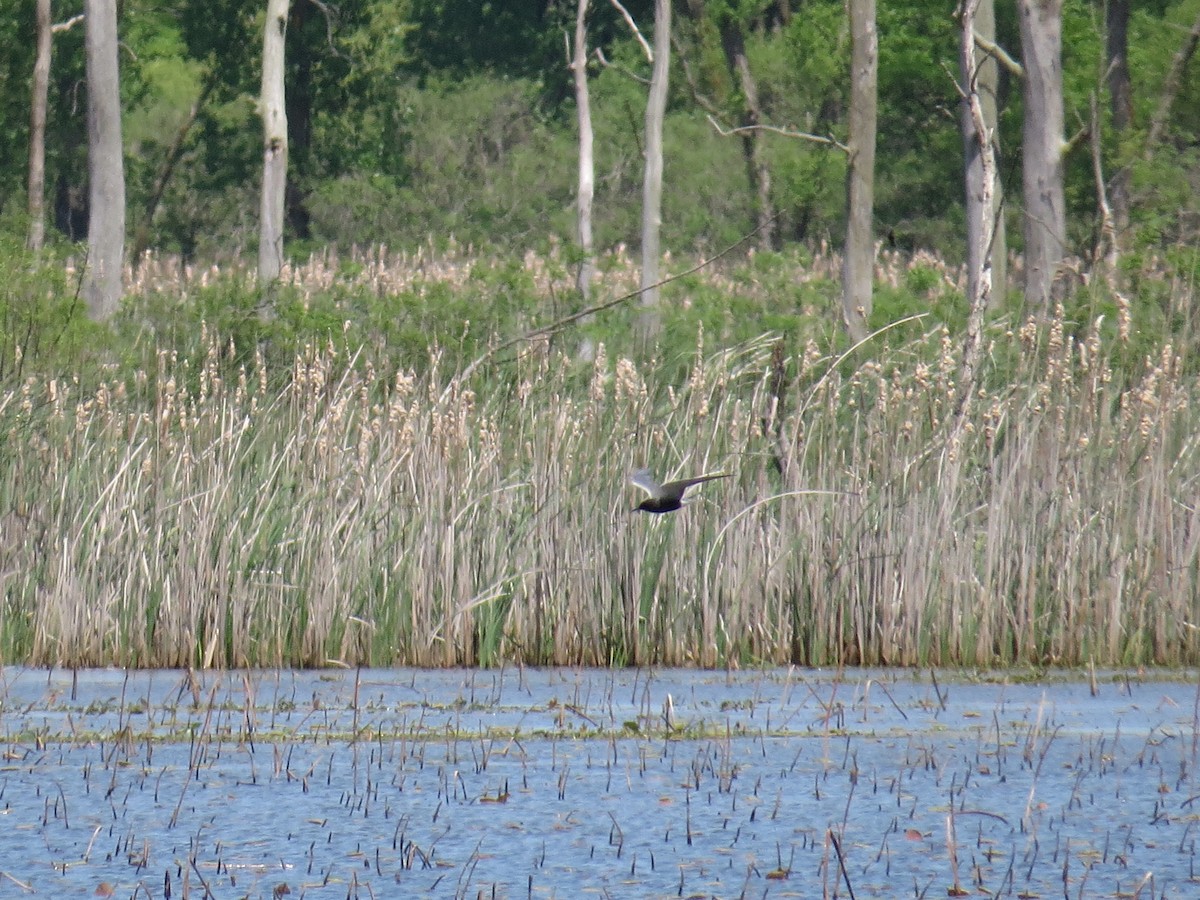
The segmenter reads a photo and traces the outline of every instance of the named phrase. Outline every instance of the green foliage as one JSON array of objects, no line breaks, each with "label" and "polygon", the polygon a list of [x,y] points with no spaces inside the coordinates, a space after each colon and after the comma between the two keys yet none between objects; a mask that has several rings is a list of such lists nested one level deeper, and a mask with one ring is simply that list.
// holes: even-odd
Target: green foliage
[{"label": "green foliage", "polygon": [[12,237],[0,235],[0,381],[10,383],[17,381],[28,371],[72,373],[81,362],[87,367],[102,358],[107,330],[88,321],[78,281],[67,271],[65,255],[48,252],[39,259],[32,259]]},{"label": "green foliage", "polygon": [[[976,662],[1077,658],[1075,648],[1094,647],[1098,659],[1192,660],[1194,643],[1147,643],[1145,624],[1115,643],[1104,624],[1056,614],[1152,546],[1190,566],[1169,499],[1195,475],[1188,402],[1197,358],[1190,288],[1200,264],[1195,249],[1162,260],[1174,274],[1136,284],[1134,304],[1107,295],[1097,282],[1071,296],[1060,320],[1030,327],[1017,310],[1000,312],[985,328],[986,356],[953,513],[947,520],[939,448],[945,446],[963,307],[951,268],[933,258],[881,257],[880,325],[917,311],[926,315],[844,356],[834,257],[803,252],[757,253],[684,276],[664,289],[660,343],[640,347],[635,300],[540,341],[500,344],[573,309],[569,268],[559,256],[320,256],[298,266],[267,318],[250,276],[238,269],[174,283],[152,272],[109,329],[91,325],[74,305],[61,259],[38,266],[13,242],[1,256],[3,348],[22,347],[20,372],[7,350],[0,372],[0,414],[7,437],[0,467],[0,504],[37,511],[38,535],[0,618],[0,651],[21,659],[119,660],[127,664],[324,664],[329,659],[436,664],[526,661],[820,662]],[[618,478],[635,460],[668,470],[725,466],[736,476],[677,520],[615,519],[629,505]],[[1141,618],[1176,610],[1186,594],[1151,570],[1120,600]],[[55,614],[82,590],[109,625],[102,644],[90,644]],[[876,629],[893,608],[872,596],[882,566],[902,568],[907,621]],[[628,258],[606,257],[598,289],[616,293],[637,278]],[[787,418],[782,443],[770,419],[774,408]],[[975,579],[985,579],[991,603],[979,603]],[[199,604],[184,615],[180,583]],[[784,476],[774,461],[790,453]]]},{"label": "green foliage", "polygon": [[[571,6],[526,7],[445,0],[360,0],[335,6],[294,3],[288,30],[289,116],[293,128],[289,239],[306,251],[326,244],[412,247],[448,242],[521,250],[569,241],[574,230],[575,126],[571,84],[561,42],[574,26]],[[262,10],[220,0],[209,5],[126,3],[121,20],[122,66],[131,222],[139,223],[170,143],[206,86],[200,108],[151,229],[152,246],[205,259],[253,249],[260,150],[256,103]],[[767,124],[844,138],[848,36],[843,3],[818,0],[799,10],[755,0],[723,0],[678,10],[667,135],[664,241],[673,252],[713,249],[749,231],[753,207],[738,140],[717,136],[703,115],[710,108],[729,125],[738,119],[744,99],[721,48],[722,28],[733,25],[743,36]],[[879,8],[879,128],[876,212],[879,225],[906,251],[933,248],[950,261],[962,257],[956,21],[910,1]],[[1145,247],[1189,239],[1197,233],[1194,138],[1198,125],[1195,79],[1184,80],[1161,145],[1144,153],[1144,127],[1155,111],[1166,70],[1197,10],[1196,0],[1139,5],[1129,23],[1137,129],[1117,145],[1105,129],[1107,173],[1134,166],[1136,239]],[[615,7],[592,3],[588,39],[613,65],[589,64],[597,141],[596,239],[601,248],[636,244],[640,226],[641,132],[648,62]],[[836,149],[769,134],[763,140],[784,241],[838,242],[844,225],[844,159]],[[82,26],[55,35],[47,181],[80,229],[86,190],[82,85]],[[1092,4],[1071,0],[1064,8],[1064,69],[1068,130],[1084,125],[1102,73],[1102,18]],[[20,195],[28,119],[22,92],[13,91],[0,107],[0,197]],[[1094,238],[1095,193],[1089,156],[1081,146],[1067,161],[1073,245],[1084,252]],[[1019,198],[1020,89],[1005,76],[1001,85],[1001,163],[1014,216]],[[30,22],[16,19],[0,29],[8,82],[23,83],[31,65]],[[1001,4],[997,38],[1014,56],[1020,53],[1013,13]],[[652,32],[652,4],[647,0],[626,6],[647,37]]]},{"label": "green foliage", "polygon": [[554,61],[561,60],[560,30],[573,18],[573,10],[562,9],[556,4],[515,3],[480,3],[475,0],[410,0],[412,8],[414,67],[422,71],[446,71],[458,76],[483,70],[521,76],[533,75]]},{"label": "green foliage", "polygon": [[[297,264],[326,247],[499,251],[519,260],[532,249],[568,270],[574,263],[575,111],[562,40],[574,26],[574,6],[482,4],[448,0],[357,0],[336,5],[293,3],[288,33],[289,116],[293,131],[288,248]],[[154,181],[194,103],[200,108],[150,229],[151,246],[193,260],[244,260],[255,251],[261,133],[256,108],[263,9],[227,0],[201,5],[130,0],[120,19],[130,225],[144,225]],[[663,244],[674,256],[719,250],[751,230],[754,207],[739,139],[718,136],[705,113],[733,125],[746,99],[722,49],[722,28],[735,24],[744,40],[767,124],[844,139],[849,35],[841,0],[780,4],[751,0],[716,0],[677,9],[666,144]],[[1068,132],[1087,124],[1093,93],[1099,100],[1106,176],[1130,167],[1135,203],[1125,271],[1134,284],[1132,317],[1149,329],[1190,329],[1190,314],[1170,307],[1154,284],[1172,247],[1194,247],[1200,226],[1197,184],[1200,87],[1186,73],[1156,146],[1145,145],[1171,63],[1200,9],[1200,0],[1165,0],[1136,6],[1129,22],[1136,125],[1118,141],[1107,121],[1101,9],[1082,0],[1064,6],[1064,79]],[[906,254],[930,247],[951,264],[961,259],[963,229],[955,19],[908,0],[878,9],[880,95],[876,190],[877,229]],[[596,141],[595,236],[601,250],[637,246],[641,220],[642,130],[649,61],[612,4],[591,3],[588,41],[611,65],[588,62]],[[256,294],[239,286],[190,292],[189,326],[204,320],[246,342],[348,328],[357,339],[417,348],[430,321],[402,304],[400,317],[376,296],[284,297],[276,323],[261,323]],[[845,157],[835,148],[767,133],[762,143],[785,248],[838,246],[844,225]],[[80,238],[86,217],[83,27],[78,25],[54,36],[47,166],[48,197],[60,227]],[[16,88],[0,102],[0,201],[7,212],[21,207],[29,129],[26,94]],[[1002,74],[1000,142],[1012,247],[1020,243],[1020,84]],[[1067,159],[1072,250],[1087,258],[1096,237],[1096,192],[1086,140]],[[931,311],[947,323],[961,320],[958,300],[909,272],[900,288],[881,288],[875,322],[909,310]],[[0,26],[0,72],[8,85],[25,85],[32,62],[28,5]],[[784,302],[831,308],[836,290],[779,285]],[[738,319],[753,315],[774,329],[792,324],[791,310],[757,309],[734,296]],[[1009,4],[998,5],[998,43],[1019,56],[1015,14]],[[448,317],[471,318],[479,336],[503,317],[468,313],[447,297]],[[625,4],[647,38],[652,33],[652,3]],[[593,341],[628,324],[615,313],[588,327]],[[518,303],[523,321],[543,320],[549,313],[527,298]],[[145,299],[152,330],[173,318]],[[126,333],[116,355],[133,359],[141,345]],[[489,310],[496,305],[480,285],[468,301]],[[713,336],[738,330],[707,316]],[[524,287],[508,286],[508,297],[525,297]]]},{"label": "green foliage", "polygon": [[[716,252],[738,241],[753,228],[752,198],[745,190],[745,167],[738,143],[728,140],[712,147],[711,128],[707,122],[689,115],[677,114],[668,117],[664,125],[664,177],[672,187],[664,192],[662,239],[665,247],[691,247],[702,252]],[[630,221],[623,234],[631,237],[639,232]],[[617,236],[611,225],[599,231],[599,235]],[[629,208],[630,203],[613,198],[608,201]],[[617,217],[610,213],[604,217],[610,222]],[[640,201],[631,208],[640,210]]]},{"label": "green foliage", "polygon": [[[1154,617],[1192,621],[1187,592],[1158,574],[1195,569],[1175,498],[1195,482],[1191,382],[1200,366],[1196,312],[1200,87],[1186,79],[1156,146],[1144,143],[1173,53],[1200,0],[1141,5],[1130,22],[1137,125],[1119,141],[1104,129],[1106,169],[1130,165],[1137,203],[1120,294],[1095,279],[1067,296],[1060,318],[1037,328],[1016,301],[993,312],[961,481],[946,490],[941,465],[965,305],[957,286],[962,227],[955,21],[913,1],[881,7],[878,220],[900,247],[881,253],[873,326],[922,315],[844,357],[835,256],[843,221],[845,160],[841,150],[774,134],[763,138],[786,249],[735,256],[664,287],[658,343],[642,345],[636,299],[535,342],[509,341],[574,312],[575,117],[561,43],[573,11],[437,0],[294,5],[289,31],[289,113],[295,132],[290,256],[295,277],[265,299],[242,263],[185,276],[139,273],[124,309],[107,329],[87,321],[66,247],[29,257],[18,218],[28,116],[15,90],[0,105],[0,200],[0,386],[6,432],[0,507],[42,529],[0,621],[0,658],[33,654],[46,634],[46,586],[63,572],[84,573],[60,591],[95,590],[116,627],[101,654],[128,643],[127,662],[158,661],[178,599],[168,578],[149,578],[144,596],[104,582],[189,561],[189,593],[207,606],[167,662],[202,665],[210,652],[239,665],[254,646],[271,662],[377,661],[646,660],[687,627],[718,661],[1014,661],[1091,654],[1118,661],[1197,659],[1192,635],[1165,646],[1150,635]],[[198,98],[206,98],[155,221],[155,246],[202,259],[243,259],[254,251],[260,135],[254,103],[262,10],[223,0],[208,5],[127,3],[121,26],[131,209],[143,210],[170,143]],[[665,240],[675,272],[746,234],[753,217],[740,141],[717,135],[700,111],[702,101],[731,123],[744,100],[719,46],[722,23],[742,27],[765,118],[773,125],[844,139],[848,40],[842,2],[818,0],[781,19],[775,3],[721,0],[699,20],[682,13],[666,130]],[[590,64],[597,165],[596,236],[602,249],[596,301],[631,289],[640,216],[644,54],[610,5],[592,4],[591,37],[612,65]],[[703,570],[673,550],[715,541],[704,517],[614,529],[609,509],[624,506],[610,479],[636,453],[674,467],[712,456],[734,467],[722,554],[745,525],[738,562]],[[63,203],[85,196],[80,27],[55,37],[48,180]],[[1097,7],[1068,0],[1064,21],[1067,128],[1084,124],[1103,69]],[[1074,248],[1089,251],[1096,207],[1090,160],[1083,144],[1067,162]],[[1002,83],[1001,149],[1016,242],[1020,89]],[[1104,601],[1131,605],[1127,634],[1070,620],[1064,598],[1091,600],[1119,582],[1133,587]],[[31,61],[24,19],[0,23],[0,77],[22,85]],[[879,584],[903,586],[906,608],[885,628],[893,603],[870,593]],[[915,620],[926,623],[899,652],[880,643]],[[568,541],[586,563],[557,571],[552,560]],[[1011,10],[1000,8],[1000,43],[1017,50]],[[792,484],[819,486],[838,500],[793,497]],[[243,620],[226,601],[237,592],[257,613]],[[789,417],[787,434],[771,431],[773,403]],[[649,3],[627,5],[648,35]],[[120,568],[95,568],[105,540]]]},{"label": "green foliage", "polygon": [[0,201],[20,191],[23,186],[23,175],[27,161],[29,110],[28,90],[24,87],[30,83],[36,47],[30,36],[35,33],[34,3],[9,6],[10,12],[0,18],[0,45],[5,49],[0,55],[0,83],[7,87],[0,92]]},{"label": "green foliage", "polygon": [[[314,194],[314,235],[321,240],[339,241],[344,235],[363,244],[383,240],[393,245],[418,246],[432,234],[442,240],[452,237],[462,243],[543,244],[550,233],[568,228],[571,190],[569,168],[546,166],[547,158],[561,158],[562,140],[551,133],[537,110],[537,87],[526,81],[500,81],[475,76],[458,83],[428,84],[424,90],[407,89],[397,97],[400,112],[389,140],[405,150],[406,168],[402,178],[386,175],[359,175],[329,183]],[[369,207],[369,218],[358,217],[354,210]],[[537,192],[526,189],[537,178],[542,182]],[[558,221],[561,228],[548,230],[545,225]],[[348,233],[337,226],[346,222]],[[371,218],[382,227],[372,228]]]}]

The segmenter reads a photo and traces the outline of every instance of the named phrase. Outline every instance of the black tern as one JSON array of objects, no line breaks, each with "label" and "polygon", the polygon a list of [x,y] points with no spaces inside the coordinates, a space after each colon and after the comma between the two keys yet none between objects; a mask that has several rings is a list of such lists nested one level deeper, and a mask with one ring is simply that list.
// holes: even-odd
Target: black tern
[{"label": "black tern", "polygon": [[661,485],[655,480],[649,469],[643,468],[632,473],[629,480],[634,485],[645,491],[649,496],[633,510],[661,514],[681,509],[684,493],[689,486],[704,482],[729,477],[728,473],[709,474],[696,477],[671,481]]}]

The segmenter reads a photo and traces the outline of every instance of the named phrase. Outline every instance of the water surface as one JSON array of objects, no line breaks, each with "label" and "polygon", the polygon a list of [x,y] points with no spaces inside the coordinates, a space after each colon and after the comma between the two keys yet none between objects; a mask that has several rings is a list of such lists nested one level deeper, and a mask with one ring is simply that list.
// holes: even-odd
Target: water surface
[{"label": "water surface", "polygon": [[44,671],[0,668],[0,895],[167,897],[267,897],[284,896],[641,897],[943,897],[953,895],[1183,898],[1200,896],[1196,857],[1198,694],[1196,674],[1049,675],[1017,681],[1012,676],[871,670],[730,672],[602,670],[211,672]]}]

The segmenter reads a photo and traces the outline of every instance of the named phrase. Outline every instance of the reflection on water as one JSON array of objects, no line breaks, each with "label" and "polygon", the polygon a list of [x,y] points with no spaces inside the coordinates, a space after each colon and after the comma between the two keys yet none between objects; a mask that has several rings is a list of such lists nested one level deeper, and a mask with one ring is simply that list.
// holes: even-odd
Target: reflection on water
[{"label": "reflection on water", "polygon": [[1039,683],[897,671],[774,670],[763,672],[548,670],[201,673],[92,671],[73,673],[0,669],[0,715],[5,753],[0,772],[0,894],[167,896],[267,897],[302,895],[341,897],[448,896],[476,897],[631,896],[875,897],[971,895],[1182,898],[1200,895],[1196,858],[1198,691],[1194,674],[1163,679],[1113,673],[1096,681],[1051,675]]}]

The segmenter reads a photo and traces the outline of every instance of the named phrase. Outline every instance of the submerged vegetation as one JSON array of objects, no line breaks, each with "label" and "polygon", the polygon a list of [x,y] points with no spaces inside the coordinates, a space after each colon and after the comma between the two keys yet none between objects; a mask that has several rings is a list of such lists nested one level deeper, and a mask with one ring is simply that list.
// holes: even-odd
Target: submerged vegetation
[{"label": "submerged vegetation", "polygon": [[52,671],[0,668],[0,697],[5,715],[5,880],[28,895],[125,897],[440,896],[462,898],[557,895],[565,883],[584,895],[896,897],[910,883],[913,896],[1176,898],[1193,894],[1197,864],[1191,736],[1199,730],[1194,672],[1165,679],[1127,671],[1100,673],[1086,687],[1076,675],[1047,673],[1025,685],[1010,672],[970,675],[782,668],[747,672],[560,669],[200,672]]},{"label": "submerged vegetation", "polygon": [[[995,318],[985,336],[985,363],[960,440],[950,441],[960,351],[943,314],[956,289],[955,273],[933,259],[882,259],[878,316],[930,311],[846,349],[830,316],[837,259],[764,255],[691,274],[665,291],[664,332],[655,349],[636,350],[633,307],[616,307],[572,328],[506,346],[506,339],[571,313],[568,264],[553,256],[506,263],[454,255],[398,257],[381,252],[347,259],[317,258],[293,273],[277,318],[260,317],[249,282],[236,272],[185,273],[148,259],[116,336],[100,339],[67,310],[58,319],[42,290],[69,303],[70,283],[7,281],[8,348],[0,365],[0,556],[3,560],[0,661],[50,665],[237,666],[584,664],[748,665],[792,662],[811,665],[1196,664],[1200,659],[1197,385],[1186,326],[1156,329],[1091,289],[1046,322],[1025,321],[1018,310]],[[669,517],[634,516],[627,473],[646,464],[663,477],[724,470],[733,477],[696,489],[697,501]],[[1155,315],[1184,317],[1196,299],[1187,279],[1168,280]],[[619,255],[608,261],[604,290],[612,296],[636,283],[636,270]]]}]

